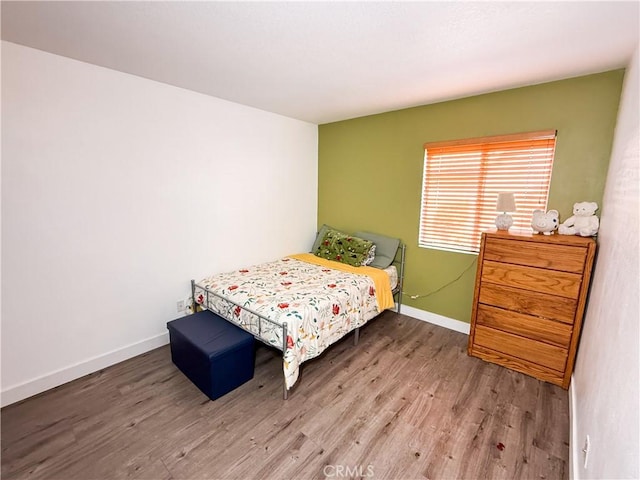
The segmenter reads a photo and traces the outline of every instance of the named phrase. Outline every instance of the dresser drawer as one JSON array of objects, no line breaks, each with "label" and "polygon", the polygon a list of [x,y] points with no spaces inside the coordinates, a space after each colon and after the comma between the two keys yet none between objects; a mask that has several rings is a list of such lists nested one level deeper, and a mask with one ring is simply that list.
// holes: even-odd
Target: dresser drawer
[{"label": "dresser drawer", "polygon": [[570,344],[572,329],[570,325],[529,315],[484,305],[479,305],[477,315],[477,324],[482,325],[517,335],[523,336],[534,340],[553,344],[557,346],[567,348]]},{"label": "dresser drawer", "polygon": [[482,347],[476,344],[471,349],[470,354],[484,360],[534,377],[541,380],[566,388],[565,383],[565,374],[549,368],[506,354]]},{"label": "dresser drawer", "polygon": [[480,286],[479,299],[479,304],[491,305],[502,308],[532,315],[560,321],[569,324],[573,324],[578,300],[511,287],[486,282]]},{"label": "dresser drawer", "polygon": [[488,238],[485,245],[484,258],[488,260],[507,263],[548,269],[580,274],[584,271],[586,249],[581,247],[558,245],[548,245],[526,241],[518,241],[496,238]]},{"label": "dresser drawer", "polygon": [[567,349],[511,334],[495,329],[481,325],[476,325],[474,343],[485,348],[510,355],[554,370],[559,372],[563,372],[565,367],[567,356]]},{"label": "dresser drawer", "polygon": [[582,279],[581,275],[553,270],[546,270],[538,268],[507,264],[503,263],[484,260],[482,268],[482,274],[481,281],[519,288],[574,299],[578,298]]}]

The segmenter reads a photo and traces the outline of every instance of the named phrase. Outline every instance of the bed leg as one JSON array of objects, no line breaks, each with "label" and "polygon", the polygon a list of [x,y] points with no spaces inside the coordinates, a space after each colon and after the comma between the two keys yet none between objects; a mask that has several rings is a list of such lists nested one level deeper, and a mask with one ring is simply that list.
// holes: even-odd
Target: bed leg
[{"label": "bed leg", "polygon": [[195,296],[195,282],[192,278],[191,283],[191,291],[192,309],[192,313],[197,313],[197,306]]},{"label": "bed leg", "polygon": [[282,343],[283,363],[283,400],[288,400],[288,391],[286,381],[286,375],[284,371],[284,365],[287,346],[287,342],[288,328],[287,322],[283,322],[282,329],[282,337],[283,345]]},{"label": "bed leg", "polygon": [[359,327],[355,329],[354,334],[354,346],[356,346],[358,344],[359,340]]},{"label": "bed leg", "polygon": [[401,313],[401,308],[403,292],[404,275],[404,271],[406,250],[406,245],[402,243],[401,250],[401,258],[399,282],[398,299],[398,303],[396,313],[399,314]]}]

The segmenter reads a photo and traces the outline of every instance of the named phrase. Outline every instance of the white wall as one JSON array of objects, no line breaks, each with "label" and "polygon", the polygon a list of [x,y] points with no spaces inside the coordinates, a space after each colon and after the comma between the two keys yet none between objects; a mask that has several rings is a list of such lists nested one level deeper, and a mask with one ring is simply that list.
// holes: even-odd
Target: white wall
[{"label": "white wall", "polygon": [[[611,161],[605,190],[598,242],[597,260],[572,385],[572,434],[573,474],[575,478],[611,479],[640,478],[639,459],[640,444],[639,439],[639,337],[640,217],[639,173],[640,159],[640,121],[640,89],[638,49],[631,64],[627,69],[615,134]],[[591,446],[586,470],[582,451],[586,435],[590,437]]]},{"label": "white wall", "polygon": [[165,322],[177,317],[176,301],[189,296],[190,279],[302,251],[308,251],[315,235],[317,208],[317,126],[163,84],[2,41],[2,404],[7,404],[167,342]]}]

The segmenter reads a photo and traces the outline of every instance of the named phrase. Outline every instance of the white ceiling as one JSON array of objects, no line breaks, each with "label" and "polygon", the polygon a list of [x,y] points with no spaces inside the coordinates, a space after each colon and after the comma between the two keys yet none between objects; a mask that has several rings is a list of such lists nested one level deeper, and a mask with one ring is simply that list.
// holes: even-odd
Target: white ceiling
[{"label": "white ceiling", "polygon": [[318,124],[618,68],[626,66],[638,42],[640,2],[286,2],[120,2],[112,1],[60,2],[2,1],[2,39],[169,84]]}]

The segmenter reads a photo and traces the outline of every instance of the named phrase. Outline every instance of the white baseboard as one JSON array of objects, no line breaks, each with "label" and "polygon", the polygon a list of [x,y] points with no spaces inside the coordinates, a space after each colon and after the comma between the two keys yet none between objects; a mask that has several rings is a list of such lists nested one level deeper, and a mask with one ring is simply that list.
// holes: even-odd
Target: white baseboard
[{"label": "white baseboard", "polygon": [[581,449],[579,445],[576,441],[577,435],[576,419],[574,417],[576,411],[575,406],[575,402],[574,379],[572,374],[568,393],[569,397],[569,479],[572,480],[576,478],[576,474],[579,470],[578,468],[580,464],[581,454]]},{"label": "white baseboard", "polygon": [[17,385],[9,387],[2,391],[0,395],[0,405],[3,407],[19,401],[102,369],[170,343],[167,332],[124,347],[86,360]]},{"label": "white baseboard", "polygon": [[470,324],[468,323],[453,319],[433,313],[402,304],[401,309],[402,314],[433,324],[468,335],[470,331]]}]

